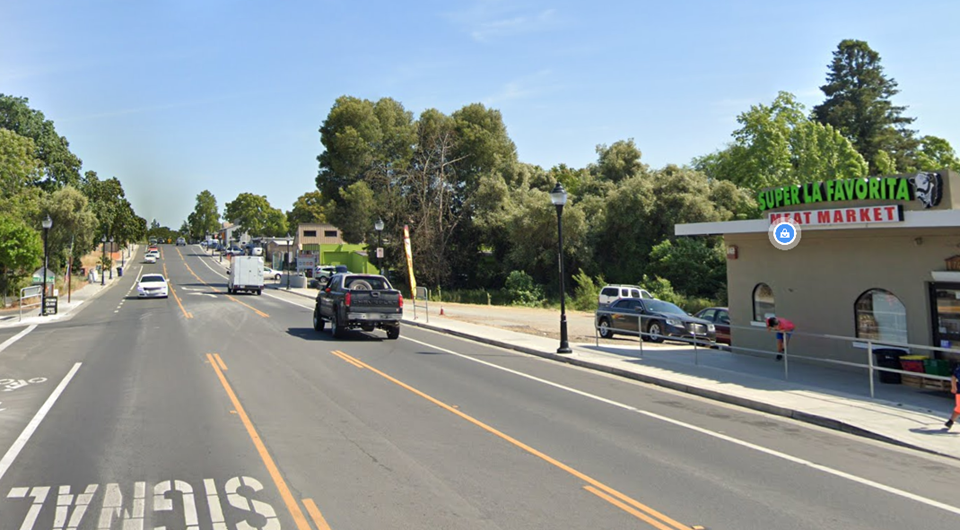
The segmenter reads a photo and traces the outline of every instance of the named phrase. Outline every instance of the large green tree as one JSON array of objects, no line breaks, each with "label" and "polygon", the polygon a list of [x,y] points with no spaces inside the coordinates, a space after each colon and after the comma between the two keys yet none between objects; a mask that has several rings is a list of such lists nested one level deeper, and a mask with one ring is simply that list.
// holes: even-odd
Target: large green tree
[{"label": "large green tree", "polygon": [[208,190],[204,190],[197,195],[194,210],[188,216],[187,221],[190,227],[190,233],[193,238],[200,239],[204,238],[209,234],[216,232],[220,227],[220,218],[216,197]]},{"label": "large green tree", "polygon": [[758,190],[769,187],[837,179],[859,178],[867,175],[868,167],[865,161],[849,141],[830,125],[825,125],[807,118],[804,106],[790,93],[780,92],[770,105],[759,104],[740,114],[737,119],[740,126],[733,134],[733,142],[722,151],[694,160],[694,166],[714,179],[731,181],[738,186]]},{"label": "large green tree", "polygon": [[65,265],[69,256],[82,256],[96,248],[97,242],[102,234],[100,224],[88,198],[85,194],[71,186],[67,186],[45,196],[41,208],[41,216],[49,215],[53,223],[48,235],[48,244],[51,268],[58,269]]},{"label": "large green tree", "polygon": [[7,198],[17,194],[23,188],[37,181],[40,177],[43,165],[41,161],[35,156],[36,152],[35,144],[30,138],[22,136],[8,129],[0,128],[0,197]]},{"label": "large green tree", "polygon": [[921,138],[920,145],[920,149],[917,155],[917,169],[923,171],[933,171],[947,168],[960,173],[960,159],[955,151],[946,139],[928,135]]},{"label": "large green tree", "polygon": [[324,198],[319,191],[311,191],[303,194],[296,200],[291,211],[287,213],[288,224],[292,227],[305,223],[321,223],[326,222],[326,212],[324,206]]},{"label": "large green tree", "polygon": [[907,107],[894,105],[890,99],[900,92],[896,81],[885,74],[879,53],[872,49],[865,41],[847,39],[840,42],[828,70],[826,84],[820,87],[826,98],[824,102],[813,109],[813,117],[822,124],[831,125],[852,141],[853,145],[869,164],[871,172],[878,173],[878,165],[883,163],[877,158],[881,152],[887,153],[893,160],[896,170],[907,170],[915,166],[915,153],[918,143],[913,131],[907,128],[916,120],[903,114]]},{"label": "large green tree", "polygon": [[29,277],[38,266],[42,265],[43,247],[38,231],[26,225],[22,220],[14,219],[4,215],[0,215],[0,304],[5,305],[5,297],[11,294],[14,288],[18,287],[24,279]]},{"label": "large green tree", "polygon": [[224,218],[230,222],[239,225],[243,231],[252,236],[274,236],[284,234],[287,230],[286,218],[282,211],[272,207],[265,196],[245,192],[239,194],[235,200],[225,204]]},{"label": "large green tree", "polygon": [[143,224],[127,198],[121,182],[115,176],[109,179],[101,180],[94,171],[86,171],[80,188],[90,201],[90,206],[98,219],[98,228],[95,236],[98,240],[104,236],[111,238],[119,245],[124,246],[145,236]]},{"label": "large green tree", "polygon": [[69,144],[65,138],[57,134],[53,122],[45,118],[42,112],[30,108],[28,98],[0,94],[0,129],[7,129],[32,140],[35,148],[34,156],[43,163],[43,173],[33,182],[49,191],[65,185],[79,186],[82,161],[69,150]]}]

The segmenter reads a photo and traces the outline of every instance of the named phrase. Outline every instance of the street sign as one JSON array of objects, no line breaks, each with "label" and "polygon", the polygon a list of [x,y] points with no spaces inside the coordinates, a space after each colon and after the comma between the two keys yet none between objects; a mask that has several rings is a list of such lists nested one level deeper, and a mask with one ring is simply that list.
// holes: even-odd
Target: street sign
[{"label": "street sign", "polygon": [[46,297],[45,300],[43,310],[44,314],[57,314],[58,306],[58,298],[54,296],[52,297]]},{"label": "street sign", "polygon": [[376,250],[376,257],[382,259],[384,256],[384,250],[382,247],[378,247]]}]

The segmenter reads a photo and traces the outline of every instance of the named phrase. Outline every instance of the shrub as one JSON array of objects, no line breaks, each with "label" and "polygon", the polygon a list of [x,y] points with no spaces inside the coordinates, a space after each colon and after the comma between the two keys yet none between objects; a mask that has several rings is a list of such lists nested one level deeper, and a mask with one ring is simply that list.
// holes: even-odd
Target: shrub
[{"label": "shrub", "polygon": [[586,311],[591,311],[597,309],[599,293],[605,282],[601,276],[594,280],[581,269],[578,274],[574,275],[573,279],[575,283],[571,305],[574,309]]},{"label": "shrub", "polygon": [[527,272],[514,270],[510,273],[506,280],[504,290],[509,300],[515,305],[532,306],[538,306],[542,305],[544,298],[544,293],[542,287],[535,284],[533,279]]}]

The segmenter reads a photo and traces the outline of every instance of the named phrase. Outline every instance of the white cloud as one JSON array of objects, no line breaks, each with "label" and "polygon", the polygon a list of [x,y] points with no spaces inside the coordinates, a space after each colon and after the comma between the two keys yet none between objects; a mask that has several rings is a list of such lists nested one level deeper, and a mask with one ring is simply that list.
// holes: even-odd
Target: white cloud
[{"label": "white cloud", "polygon": [[484,99],[484,103],[489,106],[496,105],[508,101],[523,99],[528,99],[540,95],[557,88],[555,84],[551,82],[551,70],[541,70],[541,71],[518,78],[505,83],[498,92]]},{"label": "white cloud", "polygon": [[464,27],[474,40],[481,42],[485,42],[503,37],[545,31],[558,28],[561,24],[555,9],[531,10],[515,4],[498,0],[479,0],[473,7],[459,12],[448,14],[448,17]]}]

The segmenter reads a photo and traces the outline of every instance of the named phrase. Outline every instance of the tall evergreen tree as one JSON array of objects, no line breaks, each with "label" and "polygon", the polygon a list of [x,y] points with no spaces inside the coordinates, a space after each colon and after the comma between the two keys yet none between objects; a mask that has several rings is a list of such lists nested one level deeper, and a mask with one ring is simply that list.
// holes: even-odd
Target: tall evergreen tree
[{"label": "tall evergreen tree", "polygon": [[897,171],[911,170],[916,166],[915,157],[918,144],[914,131],[907,128],[915,119],[903,115],[906,107],[893,105],[891,98],[899,93],[895,79],[885,76],[879,53],[875,51],[864,41],[848,39],[842,41],[833,55],[833,62],[828,66],[827,83],[820,87],[826,97],[825,102],[813,108],[813,118],[826,125],[831,125],[849,139],[868,162],[871,172],[876,174],[885,161],[880,153],[884,152],[890,155]]}]

